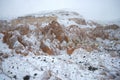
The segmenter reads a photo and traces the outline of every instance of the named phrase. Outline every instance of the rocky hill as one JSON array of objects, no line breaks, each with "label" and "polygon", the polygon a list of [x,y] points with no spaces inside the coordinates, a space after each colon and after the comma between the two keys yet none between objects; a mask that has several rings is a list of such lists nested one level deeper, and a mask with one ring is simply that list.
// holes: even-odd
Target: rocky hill
[{"label": "rocky hill", "polygon": [[81,80],[119,80],[120,78],[120,26],[116,24],[106,24],[104,25],[94,21],[86,19],[79,14],[75,12],[67,11],[55,11],[51,12],[45,12],[37,14],[33,14],[25,16],[10,20],[11,21],[0,20],[0,75],[0,80]]}]

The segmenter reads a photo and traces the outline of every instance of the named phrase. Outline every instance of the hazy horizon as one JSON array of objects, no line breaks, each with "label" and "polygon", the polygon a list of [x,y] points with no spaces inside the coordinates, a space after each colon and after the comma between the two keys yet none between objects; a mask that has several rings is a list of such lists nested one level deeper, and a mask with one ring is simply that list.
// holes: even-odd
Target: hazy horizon
[{"label": "hazy horizon", "polygon": [[29,14],[36,13],[41,11],[50,10],[50,11],[54,10],[69,9],[74,10],[81,14],[84,17],[89,19],[102,20],[110,20],[119,19],[120,17],[120,8],[118,7],[120,7],[119,3],[120,5],[120,0],[59,0],[61,1],[53,0],[24,0],[0,0],[0,19],[5,19],[14,17],[21,16]]}]

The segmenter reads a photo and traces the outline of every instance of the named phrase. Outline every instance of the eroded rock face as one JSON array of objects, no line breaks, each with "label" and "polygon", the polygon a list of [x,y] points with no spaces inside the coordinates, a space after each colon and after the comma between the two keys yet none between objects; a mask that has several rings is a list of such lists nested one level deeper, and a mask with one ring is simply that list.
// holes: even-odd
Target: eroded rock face
[{"label": "eroded rock face", "polygon": [[[78,48],[82,48],[90,52],[97,49],[98,50],[100,45],[99,44],[96,40],[98,39],[96,38],[100,38],[104,40],[108,39],[113,40],[118,40],[120,39],[118,35],[114,35],[113,30],[116,30],[119,34],[118,29],[119,31],[119,26],[114,24],[113,25],[109,25],[103,26],[93,21],[87,21],[83,18],[74,18],[72,17],[68,18],[68,21],[73,21],[77,24],[74,24],[69,26],[65,26],[59,23],[59,21],[57,21],[57,16],[55,15],[51,16],[51,15],[49,16],[44,16],[38,17],[32,16],[20,17],[16,19],[11,20],[10,22],[4,21],[0,21],[0,26],[2,27],[3,31],[0,31],[0,32],[4,34],[3,41],[4,43],[8,44],[9,48],[15,50],[16,53],[19,54],[24,54],[25,52],[25,55],[31,53],[31,52],[38,55],[43,54],[55,55],[55,54],[59,55],[59,53],[55,53],[59,50],[65,50],[69,53],[67,54],[72,54],[73,51]],[[79,26],[84,26],[90,25],[88,26],[95,26],[97,27],[89,28],[82,28]],[[69,13],[67,13],[67,15],[62,12],[61,14],[64,16],[69,16]],[[47,21],[47,24],[43,26],[42,23],[46,23]],[[72,46],[72,50],[67,49]],[[74,15],[77,16],[79,15]],[[71,15],[73,15],[72,13]],[[111,32],[112,30],[113,32]],[[5,26],[7,27],[4,27]]]},{"label": "eroded rock face", "polygon": [[[30,25],[24,25],[16,26],[12,31],[10,30],[4,31],[3,34],[4,34],[3,41],[4,43],[8,44],[9,48],[11,49],[15,49],[15,50],[18,55],[18,53],[22,54],[26,52],[22,51],[23,50],[24,50],[28,51],[27,55],[30,52],[34,52],[35,55],[37,51],[38,53],[40,49],[41,51],[42,49],[43,53],[46,53],[50,55],[54,55],[56,50],[57,49],[61,50],[62,49],[64,49],[69,53],[67,54],[72,54],[73,50],[81,47],[82,48],[87,50],[88,51],[92,51],[96,49],[98,49],[98,45],[96,42],[96,38],[109,39],[109,32],[107,32],[107,30],[112,29],[118,29],[118,26],[114,25],[109,25],[106,27],[97,27],[92,29],[86,28],[81,28],[75,25],[71,25],[71,26],[65,28],[65,27],[61,25],[56,21],[53,21],[44,27],[40,27],[34,26],[36,28],[32,30],[30,30]],[[45,43],[48,38],[51,41],[46,46]],[[51,44],[53,43],[55,39],[60,43],[55,44]],[[68,47],[72,47],[74,49],[71,51],[69,51]],[[64,44],[64,48],[63,48],[62,44],[65,40],[66,44],[65,46]],[[39,47],[36,49],[34,49],[34,47]],[[95,45],[96,43],[97,45]],[[54,49],[53,47],[54,45]]]}]

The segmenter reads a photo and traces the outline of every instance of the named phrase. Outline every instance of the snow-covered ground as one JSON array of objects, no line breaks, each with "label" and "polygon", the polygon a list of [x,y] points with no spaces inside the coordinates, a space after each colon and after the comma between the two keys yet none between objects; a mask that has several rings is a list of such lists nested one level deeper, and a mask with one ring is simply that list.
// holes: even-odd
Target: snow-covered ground
[{"label": "snow-covered ground", "polygon": [[54,12],[48,12],[37,14],[33,14],[26,17],[21,17],[4,23],[0,23],[0,80],[120,80],[120,27],[119,25],[111,24],[105,25],[103,26],[102,24],[91,21],[85,19],[80,15],[74,12],[66,11],[56,11]]}]

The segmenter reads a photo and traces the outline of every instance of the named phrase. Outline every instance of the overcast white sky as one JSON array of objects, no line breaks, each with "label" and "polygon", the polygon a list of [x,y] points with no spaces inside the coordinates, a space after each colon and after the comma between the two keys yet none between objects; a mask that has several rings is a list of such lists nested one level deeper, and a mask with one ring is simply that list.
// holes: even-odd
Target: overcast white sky
[{"label": "overcast white sky", "polygon": [[54,10],[63,9],[67,8],[65,9],[70,9],[74,10],[78,12],[85,17],[90,18],[88,19],[104,20],[111,20],[115,19],[120,18],[120,0],[0,0],[0,19],[13,17],[16,16],[20,16],[33,13],[36,13],[40,11],[49,10]]}]

